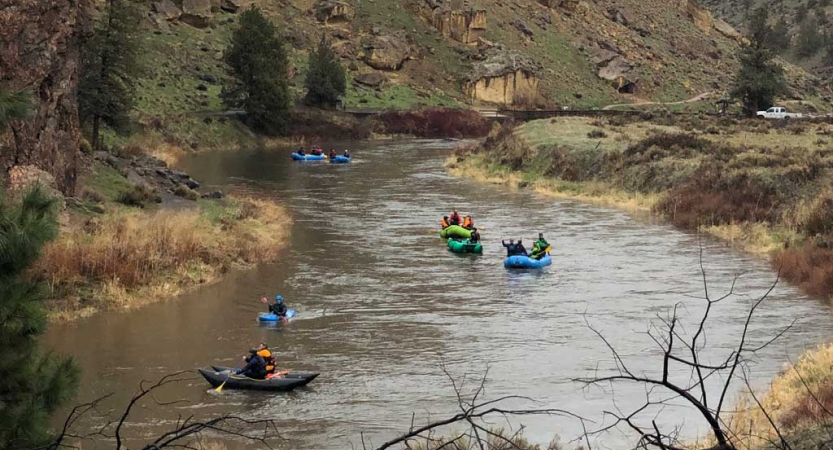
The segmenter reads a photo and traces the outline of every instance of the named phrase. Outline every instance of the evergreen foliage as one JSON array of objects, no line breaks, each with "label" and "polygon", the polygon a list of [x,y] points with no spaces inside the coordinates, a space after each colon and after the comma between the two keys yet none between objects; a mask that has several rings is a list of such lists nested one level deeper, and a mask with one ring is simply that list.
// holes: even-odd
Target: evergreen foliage
[{"label": "evergreen foliage", "polygon": [[48,428],[51,414],[74,393],[78,378],[78,371],[71,359],[62,359],[38,349],[38,338],[45,331],[46,317],[42,303],[45,299],[43,283],[35,279],[27,271],[36,261],[44,244],[57,235],[56,203],[39,188],[34,188],[17,204],[11,205],[0,198],[0,449],[16,449],[37,447],[49,441]]},{"label": "evergreen foliage", "polygon": [[104,12],[97,23],[93,35],[81,43],[81,67],[79,83],[79,114],[81,122],[92,127],[92,146],[97,149],[101,147],[100,138],[100,127],[102,123],[118,131],[125,130],[129,122],[129,114],[134,107],[136,94],[135,81],[141,70],[138,56],[141,46],[138,33],[142,18],[139,7],[131,0],[107,0]]},{"label": "evergreen foliage", "polygon": [[784,16],[781,16],[772,28],[771,38],[771,42],[774,49],[781,51],[788,49],[790,45],[789,27]]},{"label": "evergreen foliage", "polygon": [[741,64],[731,93],[732,97],[738,99],[742,102],[744,113],[749,116],[754,116],[757,111],[772,106],[776,96],[784,92],[786,88],[782,68],[774,61],[775,53],[772,47],[772,30],[768,24],[768,13],[765,5],[755,10],[750,18],[749,31],[750,43],[740,49],[739,59]]},{"label": "evergreen foliage", "polygon": [[305,99],[308,104],[319,106],[337,106],[340,97],[344,95],[346,90],[346,75],[344,70],[326,38],[322,36],[317,49],[309,55],[309,62],[305,82],[307,93]]},{"label": "evergreen foliage", "polygon": [[26,119],[32,114],[32,101],[31,92],[27,90],[16,92],[11,91],[8,87],[0,85],[0,131],[4,130],[11,121]]},{"label": "evergreen foliage", "polygon": [[799,30],[796,45],[796,54],[800,57],[806,58],[814,56],[821,48],[823,43],[823,38],[819,30],[819,25],[816,19],[811,17],[809,17],[802,22]]},{"label": "evergreen foliage", "polygon": [[225,62],[230,66],[234,79],[233,84],[224,86],[221,95],[226,105],[232,108],[241,108],[246,111],[248,124],[254,128],[267,134],[279,134],[285,131],[291,104],[287,76],[288,61],[281,37],[275,25],[271,22],[255,7],[242,13],[239,20],[240,26],[234,33],[224,55]]}]

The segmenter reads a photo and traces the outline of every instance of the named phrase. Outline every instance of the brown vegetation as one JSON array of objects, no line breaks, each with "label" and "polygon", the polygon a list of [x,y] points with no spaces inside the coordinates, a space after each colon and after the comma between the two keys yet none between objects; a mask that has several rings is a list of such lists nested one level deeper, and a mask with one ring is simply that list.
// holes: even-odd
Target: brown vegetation
[{"label": "brown vegetation", "polygon": [[748,247],[769,251],[781,247],[773,256],[773,264],[781,268],[785,279],[801,286],[810,294],[829,298],[833,292],[833,194],[827,186],[833,181],[833,149],[817,146],[819,136],[829,132],[825,122],[773,122],[687,116],[658,115],[647,121],[615,116],[607,120],[563,119],[530,122],[519,127],[507,126],[494,133],[480,146],[457,154],[457,164],[465,162],[468,153],[487,171],[502,169],[521,173],[524,180],[541,188],[566,190],[580,197],[594,192],[609,196],[634,195],[657,195],[651,209],[681,228],[707,231],[720,237],[740,236],[728,229],[741,229]]},{"label": "brown vegetation", "polygon": [[427,138],[473,138],[485,136],[490,131],[491,121],[475,111],[466,109],[436,108],[428,108],[412,111],[393,111],[382,113],[374,119],[379,125],[378,131],[384,134],[401,134]]},{"label": "brown vegetation", "polygon": [[181,287],[210,281],[236,264],[250,264],[273,259],[285,242],[290,221],[286,210],[269,201],[244,198],[227,201],[218,214],[195,211],[159,211],[154,213],[124,212],[98,218],[89,218],[80,226],[62,233],[58,240],[48,246],[37,268],[50,282],[52,296],[59,301],[55,315],[64,318],[87,314],[96,310],[136,306],[175,294]]}]

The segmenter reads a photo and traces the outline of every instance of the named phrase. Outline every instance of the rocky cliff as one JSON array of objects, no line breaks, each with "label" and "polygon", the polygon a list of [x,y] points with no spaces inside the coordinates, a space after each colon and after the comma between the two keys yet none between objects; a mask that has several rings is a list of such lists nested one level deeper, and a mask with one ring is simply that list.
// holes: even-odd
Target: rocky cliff
[{"label": "rocky cliff", "polygon": [[5,179],[13,167],[20,165],[34,165],[52,174],[62,192],[73,193],[75,186],[80,136],[76,96],[78,73],[78,50],[77,39],[87,5],[85,0],[0,0],[0,83],[15,90],[30,89],[35,101],[35,110],[32,119],[14,123],[5,131],[0,131],[0,172]]}]

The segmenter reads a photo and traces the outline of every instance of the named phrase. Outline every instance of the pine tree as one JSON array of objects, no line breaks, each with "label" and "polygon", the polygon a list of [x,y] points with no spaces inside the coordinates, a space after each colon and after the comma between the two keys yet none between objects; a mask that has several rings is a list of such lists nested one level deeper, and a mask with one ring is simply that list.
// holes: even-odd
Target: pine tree
[{"label": "pine tree", "polygon": [[753,116],[757,110],[770,107],[774,103],[775,97],[786,90],[783,74],[783,69],[774,61],[775,53],[772,48],[772,30],[767,23],[768,19],[768,13],[765,5],[753,11],[749,26],[749,35],[750,43],[742,47],[739,54],[740,66],[731,94],[733,98],[739,99],[743,105],[744,113],[749,116]]},{"label": "pine tree", "polygon": [[74,393],[79,374],[73,362],[39,350],[37,338],[45,331],[46,317],[42,303],[45,297],[42,283],[27,272],[37,259],[44,244],[57,235],[57,222],[55,212],[55,201],[47,197],[41,189],[35,187],[17,204],[11,205],[0,199],[0,395],[0,449],[16,449],[37,447],[48,441],[49,416]]},{"label": "pine tree", "polygon": [[319,106],[334,106],[338,104],[339,98],[345,94],[346,88],[346,76],[344,70],[326,38],[323,35],[315,52],[310,53],[305,85],[307,92],[305,99],[308,104]]},{"label": "pine tree", "polygon": [[141,46],[138,33],[142,18],[138,6],[131,0],[107,0],[104,13],[96,25],[94,34],[81,45],[81,69],[78,94],[79,102],[79,115],[82,123],[91,126],[92,146],[97,149],[101,148],[100,131],[102,123],[118,131],[124,130],[129,123],[129,114],[135,105],[135,78],[139,75],[141,68],[138,57]]},{"label": "pine tree", "polygon": [[234,79],[233,84],[224,86],[221,96],[228,107],[243,108],[246,112],[249,125],[262,132],[269,134],[279,134],[285,130],[290,110],[290,96],[288,88],[287,71],[288,63],[286,53],[276,27],[255,7],[244,12],[240,17],[238,29],[234,32],[224,57],[226,63],[230,66]]},{"label": "pine tree", "polygon": [[781,16],[772,28],[771,41],[773,48],[780,51],[786,50],[790,44],[789,27],[784,16]]},{"label": "pine tree", "polygon": [[822,36],[819,31],[819,24],[814,18],[808,17],[801,25],[799,29],[796,45],[796,54],[803,58],[813,57],[820,49],[823,43]]},{"label": "pine tree", "polygon": [[0,85],[0,131],[2,131],[13,121],[27,119],[32,113],[32,101],[31,92],[27,90],[16,92],[11,91],[8,87]]}]

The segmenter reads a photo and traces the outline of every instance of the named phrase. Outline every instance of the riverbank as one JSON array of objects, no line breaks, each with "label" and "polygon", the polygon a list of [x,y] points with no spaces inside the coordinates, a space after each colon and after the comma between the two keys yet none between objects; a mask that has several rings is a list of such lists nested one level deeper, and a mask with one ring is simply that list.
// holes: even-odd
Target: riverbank
[{"label": "riverbank", "polygon": [[584,118],[562,118],[529,122],[519,126],[506,126],[490,135],[482,144],[459,149],[447,163],[448,170],[453,174],[519,188],[532,189],[548,195],[616,207],[638,213],[655,214],[682,228],[711,234],[739,248],[768,257],[785,279],[799,286],[812,295],[829,299],[833,292],[833,251],[827,248],[833,239],[833,192],[828,188],[833,177],[833,154],[828,148],[833,127],[825,123],[749,121],[730,119],[668,116],[630,120],[619,117],[603,120]]},{"label": "riverbank", "polygon": [[164,162],[144,155],[122,156],[99,152],[79,180],[79,197],[66,199],[67,208],[60,236],[45,248],[36,270],[47,281],[50,307],[49,317],[52,322],[72,321],[106,310],[131,309],[173,297],[194,286],[211,283],[233,268],[247,268],[262,262],[275,260],[288,241],[291,219],[287,209],[274,201],[238,196],[228,196],[218,191],[201,194],[196,190],[200,184],[185,173],[168,168]]}]

